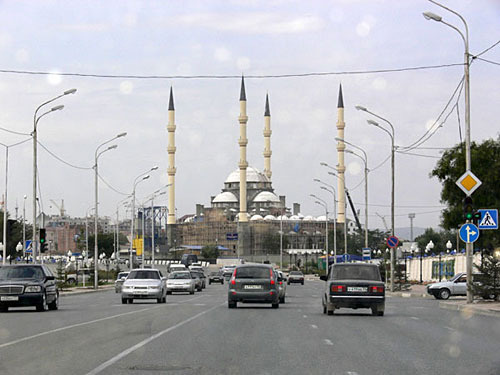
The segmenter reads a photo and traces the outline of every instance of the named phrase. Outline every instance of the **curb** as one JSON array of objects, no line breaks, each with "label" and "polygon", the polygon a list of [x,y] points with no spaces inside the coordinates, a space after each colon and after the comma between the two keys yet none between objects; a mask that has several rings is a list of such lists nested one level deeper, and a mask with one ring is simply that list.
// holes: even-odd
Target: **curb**
[{"label": "curb", "polygon": [[64,297],[84,294],[101,292],[110,290],[114,290],[114,286],[108,287],[110,286],[104,286],[106,287],[101,287],[97,290],[93,289],[87,289],[72,291],[61,291],[60,293],[60,297]]},{"label": "curb", "polygon": [[467,305],[450,303],[446,302],[439,302],[439,308],[448,310],[457,311],[472,315],[476,314],[488,316],[493,317],[500,317],[500,311],[498,310],[486,309],[482,309],[476,308],[472,306]]},{"label": "curb", "polygon": [[387,292],[386,290],[386,296],[396,297],[409,298],[423,298],[428,299],[433,297],[425,293],[420,293],[400,292]]}]

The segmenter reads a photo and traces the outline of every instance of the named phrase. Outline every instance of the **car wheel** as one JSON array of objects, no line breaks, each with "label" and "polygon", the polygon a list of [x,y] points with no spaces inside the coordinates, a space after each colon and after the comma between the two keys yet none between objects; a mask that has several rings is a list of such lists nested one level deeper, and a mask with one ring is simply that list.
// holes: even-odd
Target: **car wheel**
[{"label": "car wheel", "polygon": [[447,300],[450,296],[450,291],[448,289],[444,288],[439,291],[439,295],[440,299]]},{"label": "car wheel", "polygon": [[483,299],[490,300],[494,300],[496,299],[496,295],[493,293],[489,294],[487,294],[483,296]]},{"label": "car wheel", "polygon": [[163,298],[163,303],[167,303],[167,299],[166,294]]},{"label": "car wheel", "polygon": [[374,307],[371,307],[373,317],[374,316],[383,316],[384,314],[384,310],[382,309],[380,309],[376,306],[372,306]]},{"label": "car wheel", "polygon": [[236,308],[237,306],[237,302],[233,302],[229,301],[228,304],[228,308]]},{"label": "car wheel", "polygon": [[47,310],[48,308],[46,296],[45,292],[42,296],[42,301],[38,304],[36,306],[36,311],[43,312]]},{"label": "car wheel", "polygon": [[51,310],[58,310],[59,296],[60,295],[56,294],[56,297],[54,301],[49,304],[48,305],[48,309]]},{"label": "car wheel", "polygon": [[172,293],[172,291],[167,291],[167,295],[171,295]]},{"label": "car wheel", "polygon": [[221,281],[221,285],[224,285],[224,281]]},{"label": "car wheel", "polygon": [[163,298],[157,298],[157,303],[159,304],[163,303]]},{"label": "car wheel", "polygon": [[437,294],[433,296],[436,298],[434,299],[439,299],[437,300],[441,299],[439,295]]},{"label": "car wheel", "polygon": [[327,313],[327,309],[325,305],[323,305],[323,314],[326,314]]},{"label": "car wheel", "polygon": [[279,303],[273,303],[272,306],[272,308],[276,309],[279,308]]},{"label": "car wheel", "polygon": [[304,285],[304,281],[303,282],[302,280],[301,285]]},{"label": "car wheel", "polygon": [[283,296],[284,297],[280,298],[279,303],[283,303],[284,305],[285,301],[285,297]]},{"label": "car wheel", "polygon": [[68,279],[67,279],[66,283],[71,286],[75,285],[76,280],[72,278]]},{"label": "car wheel", "polygon": [[128,302],[129,301],[125,298],[122,298],[122,304],[127,304]]},{"label": "car wheel", "polygon": [[194,294],[194,291],[192,291],[188,292],[192,295]]},{"label": "car wheel", "polygon": [[209,281],[209,285],[211,285],[211,281]]},{"label": "car wheel", "polygon": [[134,299],[130,298],[128,300],[127,298],[128,304],[133,304],[133,300]]},{"label": "car wheel", "polygon": [[288,282],[287,285],[290,285],[290,282]]},{"label": "car wheel", "polygon": [[8,312],[8,306],[2,305],[0,305],[0,312]]}]

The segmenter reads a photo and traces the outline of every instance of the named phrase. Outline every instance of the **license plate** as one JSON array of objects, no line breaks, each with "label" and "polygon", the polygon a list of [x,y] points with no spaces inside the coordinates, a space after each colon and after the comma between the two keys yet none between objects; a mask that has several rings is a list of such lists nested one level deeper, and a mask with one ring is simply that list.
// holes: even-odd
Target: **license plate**
[{"label": "license plate", "polygon": [[347,287],[347,291],[350,292],[367,292],[367,287]]},{"label": "license plate", "polygon": [[254,289],[252,290],[258,289],[262,289],[262,286],[260,285],[244,285],[244,289]]},{"label": "license plate", "polygon": [[0,300],[3,301],[18,301],[19,299],[19,297],[17,296],[2,296],[1,298],[0,296]]}]

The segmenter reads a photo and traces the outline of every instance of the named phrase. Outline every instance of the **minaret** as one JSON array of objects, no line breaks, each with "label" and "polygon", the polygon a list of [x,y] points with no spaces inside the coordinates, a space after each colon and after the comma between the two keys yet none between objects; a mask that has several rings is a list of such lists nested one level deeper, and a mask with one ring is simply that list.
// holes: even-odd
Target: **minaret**
[{"label": "minaret", "polygon": [[266,93],[266,99],[264,119],[264,130],[263,132],[265,145],[263,154],[264,158],[264,173],[270,181],[272,176],[271,167],[271,155],[272,155],[270,138],[272,133],[270,126],[270,117],[271,117],[270,113],[268,96]]},{"label": "minaret", "polygon": [[[175,143],[175,132],[176,128],[175,121],[175,113],[172,86],[170,89],[170,94],[168,110],[168,123],[167,127],[168,135],[168,159],[169,165],[167,170],[168,176],[168,184],[170,185],[168,188],[168,208],[167,225],[176,224],[175,209],[175,176],[176,172],[175,161],[175,154],[176,150]],[[172,240],[171,236],[168,236],[170,241]]]},{"label": "minaret", "polygon": [[240,205],[239,222],[248,222],[247,211],[247,175],[246,175],[248,164],[246,156],[247,155],[246,148],[248,141],[246,134],[246,129],[248,118],[246,112],[246,98],[244,82],[244,78],[242,76],[240,96],[240,115],[238,119],[240,124],[240,136],[238,141],[240,148],[240,159],[239,163],[240,175],[240,194],[239,201]]},{"label": "minaret", "polygon": [[[338,162],[337,166],[338,176],[338,190],[337,188],[338,195],[337,222],[341,223],[345,223],[345,204],[346,200],[345,193],[345,171],[346,169],[344,161],[344,157],[345,143],[341,141],[337,142]],[[345,126],[344,117],[344,108],[342,90],[341,84],[339,88],[338,105],[337,109],[338,111],[338,118],[336,126],[337,128],[337,137],[344,140],[344,130]]]}]

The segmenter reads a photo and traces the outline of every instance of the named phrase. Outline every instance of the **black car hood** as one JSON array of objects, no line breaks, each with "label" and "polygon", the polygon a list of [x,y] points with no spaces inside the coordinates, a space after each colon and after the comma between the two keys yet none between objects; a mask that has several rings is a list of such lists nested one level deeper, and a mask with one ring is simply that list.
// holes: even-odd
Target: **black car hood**
[{"label": "black car hood", "polygon": [[3,285],[17,285],[36,284],[42,284],[44,280],[27,278],[28,279],[0,279],[0,286]]}]

